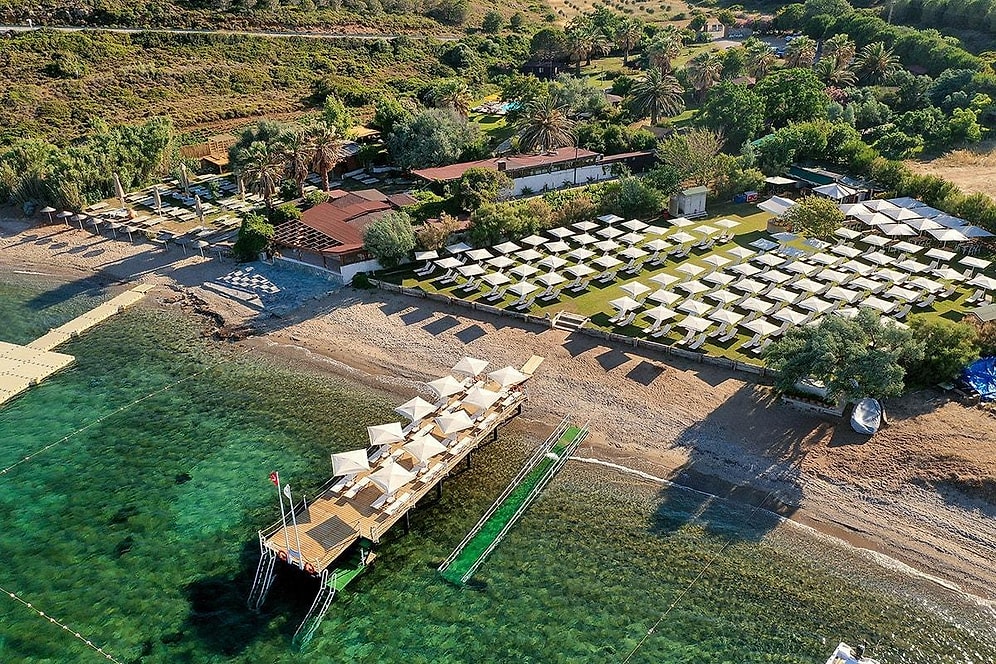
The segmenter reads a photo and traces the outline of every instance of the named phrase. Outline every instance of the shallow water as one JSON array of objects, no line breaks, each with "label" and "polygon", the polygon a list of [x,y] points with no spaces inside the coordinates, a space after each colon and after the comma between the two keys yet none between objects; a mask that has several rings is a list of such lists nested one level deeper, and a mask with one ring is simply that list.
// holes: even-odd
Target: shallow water
[{"label": "shallow water", "polygon": [[[262,615],[248,613],[244,602],[259,553],[256,531],[279,515],[267,474],[275,469],[299,491],[319,486],[329,473],[328,453],[358,446],[366,425],[386,421],[397,399],[351,382],[283,367],[201,338],[201,321],[176,311],[138,306],[59,350],[75,355],[77,363],[0,410],[0,469],[50,444],[54,446],[0,476],[0,585],[71,626],[122,662],[622,662],[646,636],[631,662],[823,662],[838,639],[878,643],[876,654],[887,663],[996,662],[992,615],[799,529],[777,527],[776,519],[675,488],[664,490],[602,468],[569,464],[475,576],[483,588],[457,588],[444,583],[434,570],[527,457],[533,442],[506,435],[474,457],[473,468],[446,483],[442,501],[420,507],[412,516],[412,533],[382,541],[378,563],[338,599],[306,653],[294,653],[289,639],[314,595],[312,582],[289,573],[278,579]],[[38,277],[0,275],[0,339],[24,343],[110,295],[89,283],[65,287]],[[98,654],[30,611],[0,595],[0,662],[102,661]]]}]

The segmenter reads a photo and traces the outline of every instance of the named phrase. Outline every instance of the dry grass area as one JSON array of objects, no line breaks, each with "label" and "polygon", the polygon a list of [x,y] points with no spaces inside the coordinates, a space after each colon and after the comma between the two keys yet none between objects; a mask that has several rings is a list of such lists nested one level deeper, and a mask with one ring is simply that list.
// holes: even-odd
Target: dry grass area
[{"label": "dry grass area", "polygon": [[665,3],[655,2],[651,0],[608,0],[604,3],[597,0],[547,0],[547,4],[556,15],[559,23],[565,23],[578,14],[593,12],[598,7],[604,6],[623,15],[642,19],[648,23],[664,24],[672,21],[674,15],[680,13],[688,13],[689,5],[679,0],[671,0]]},{"label": "dry grass area", "polygon": [[982,192],[996,198],[996,141],[988,141],[969,148],[952,151],[930,161],[922,162],[909,162],[908,165],[916,172],[938,175],[955,183],[964,191],[970,193]]}]

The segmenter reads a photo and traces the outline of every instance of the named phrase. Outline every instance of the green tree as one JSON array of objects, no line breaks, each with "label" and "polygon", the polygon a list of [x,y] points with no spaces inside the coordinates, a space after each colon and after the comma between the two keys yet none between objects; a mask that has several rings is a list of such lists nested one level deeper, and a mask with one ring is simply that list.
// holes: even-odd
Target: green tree
[{"label": "green tree", "polygon": [[976,112],[971,109],[959,109],[957,108],[952,111],[952,115],[947,124],[948,134],[952,143],[972,143],[979,142],[982,138],[982,128],[978,121],[978,116]]},{"label": "green tree", "polygon": [[322,111],[322,118],[327,126],[335,129],[339,136],[344,137],[349,137],[355,125],[355,119],[349,109],[338,96],[332,94],[327,97],[324,103]]},{"label": "green tree", "polygon": [[500,205],[493,202],[483,204],[471,214],[468,230],[468,239],[473,246],[478,247],[493,246],[508,237],[508,229],[513,220],[514,212],[512,207],[507,205]]},{"label": "green tree", "polygon": [[860,51],[855,60],[855,67],[858,74],[863,80],[873,84],[880,83],[898,70],[900,66],[898,57],[894,55],[893,51],[885,46],[884,42],[879,41],[868,44]]},{"label": "green tree", "polygon": [[415,246],[415,235],[411,218],[407,213],[398,211],[391,211],[366,226],[363,233],[364,246],[378,261],[383,267],[393,267],[406,258]]},{"label": "green tree", "polygon": [[311,155],[311,166],[322,178],[323,189],[327,192],[330,187],[329,172],[336,168],[346,157],[344,146],[345,142],[334,129],[323,123],[319,123],[309,128],[306,135]]},{"label": "green tree", "polygon": [[435,86],[431,93],[431,101],[437,108],[449,108],[465,118],[469,116],[471,101],[471,96],[469,88],[466,82],[460,79],[448,79]]},{"label": "green tree", "polygon": [[253,261],[258,259],[260,253],[266,248],[274,234],[274,228],[262,215],[251,213],[243,217],[237,240],[233,246],[233,252],[239,261]]},{"label": "green tree", "polygon": [[396,125],[387,140],[388,149],[394,162],[404,169],[422,168],[449,164],[457,162],[480,143],[480,134],[477,125],[471,125],[467,119],[448,109],[422,109],[410,118]]},{"label": "green tree", "polygon": [[247,147],[242,154],[242,162],[238,173],[244,180],[249,188],[263,197],[265,205],[268,209],[272,208],[272,200],[281,182],[286,166],[284,155],[279,151],[279,144],[272,146],[260,140]]},{"label": "green tree", "polygon": [[670,73],[672,69],[672,62],[680,55],[683,44],[683,35],[677,27],[668,25],[654,35],[646,48],[647,55],[651,66],[659,69],[664,73]]},{"label": "green tree", "polygon": [[530,42],[530,53],[536,58],[542,62],[552,63],[564,56],[567,51],[567,38],[563,30],[555,28],[543,28],[532,35]]},{"label": "green tree", "polygon": [[757,81],[766,76],[776,61],[776,57],[769,46],[764,42],[755,37],[751,37],[744,41],[744,47],[746,51],[746,61],[745,65],[747,73]]},{"label": "green tree", "polygon": [[470,4],[469,0],[434,0],[427,12],[431,17],[448,24],[457,25],[464,23],[470,11]]},{"label": "green tree", "polygon": [[278,151],[285,163],[286,174],[295,182],[297,189],[297,195],[302,198],[304,194],[304,183],[310,173],[310,169],[314,158],[314,152],[313,145],[305,131],[300,129],[296,129],[284,135],[284,140],[279,144]]},{"label": "green tree", "polygon": [[699,54],[689,61],[687,68],[688,79],[701,99],[709,89],[719,81],[723,70],[722,60],[715,53],[708,51]]},{"label": "green tree", "polygon": [[711,185],[726,171],[726,161],[731,158],[721,155],[722,139],[716,133],[706,129],[696,128],[681,135],[673,135],[661,142],[657,149],[657,156],[664,166],[675,171],[682,182],[689,182],[701,185]]},{"label": "green tree", "polygon": [[756,137],[764,126],[765,110],[762,100],[753,90],[744,85],[727,82],[723,82],[711,91],[695,120],[698,125],[712,130],[722,135],[727,146],[740,146]]},{"label": "green tree", "polygon": [[270,149],[275,151],[278,145],[291,130],[289,126],[271,120],[260,120],[245,128],[239,135],[236,141],[229,149],[230,166],[234,172],[239,172],[251,146],[258,143],[266,145]]},{"label": "green tree", "polygon": [[776,387],[783,392],[792,391],[799,381],[810,378],[823,382],[832,400],[842,398],[853,400],[868,396],[881,399],[900,395],[904,389],[904,365],[918,361],[923,355],[923,345],[914,340],[910,331],[883,320],[872,309],[862,308],[854,319],[835,316],[824,317],[819,325],[792,327],[783,337],[766,348],[763,356],[768,366],[778,372]]},{"label": "green tree", "polygon": [[908,324],[914,340],[924,347],[923,357],[918,361],[909,362],[906,366],[907,382],[913,385],[928,386],[950,381],[956,378],[968,364],[979,357],[978,334],[971,325],[923,315],[915,315],[910,317]]},{"label": "green tree", "polygon": [[774,72],[760,81],[754,90],[764,103],[766,124],[773,128],[779,128],[791,122],[805,121],[823,117],[830,102],[824,86],[815,73],[807,69],[794,68]]},{"label": "green tree", "polygon": [[499,33],[504,25],[504,19],[500,12],[493,10],[489,10],[484,16],[482,22],[482,31],[489,34],[495,34]]},{"label": "green tree", "polygon": [[812,67],[816,53],[816,43],[813,39],[803,36],[795,39],[786,46],[785,53],[785,63],[787,67],[797,67],[808,68]]},{"label": "green tree", "polygon": [[651,124],[656,125],[661,116],[670,116],[677,115],[684,107],[683,95],[684,89],[675,76],[664,74],[660,68],[651,68],[634,86],[632,92],[632,105],[635,112],[641,117],[649,115]]},{"label": "green tree", "polygon": [[629,17],[625,17],[620,21],[615,33],[615,40],[616,44],[623,52],[623,66],[627,67],[630,54],[632,49],[636,47],[643,36],[644,24],[640,19]]},{"label": "green tree", "polygon": [[486,203],[495,203],[502,197],[511,193],[513,182],[506,174],[489,168],[475,167],[464,172],[457,184],[456,196],[460,206],[464,211],[472,212]]},{"label": "green tree", "polygon": [[519,148],[524,152],[545,151],[575,144],[574,124],[563,107],[557,105],[552,96],[547,95],[531,102],[526,108],[522,119],[519,124]]},{"label": "green tree", "polygon": [[834,232],[845,222],[845,216],[835,202],[830,199],[817,196],[805,196],[797,201],[797,205],[790,207],[781,217],[794,232],[821,239],[828,239],[832,237]]}]

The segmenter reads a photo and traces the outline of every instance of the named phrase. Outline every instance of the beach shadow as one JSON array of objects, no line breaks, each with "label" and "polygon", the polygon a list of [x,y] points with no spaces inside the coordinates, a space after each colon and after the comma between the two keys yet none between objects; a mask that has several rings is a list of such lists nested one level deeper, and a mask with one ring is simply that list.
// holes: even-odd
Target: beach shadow
[{"label": "beach shadow", "polygon": [[423,326],[424,330],[434,336],[438,336],[460,325],[460,321],[456,318],[450,315],[446,315]]},{"label": "beach shadow", "polygon": [[630,360],[629,356],[617,349],[610,348],[596,357],[598,362],[606,372],[608,372],[624,364]]},{"label": "beach shadow", "polygon": [[100,297],[106,294],[106,285],[101,283],[100,279],[93,277],[88,277],[61,284],[51,289],[38,294],[26,303],[28,307],[34,310],[42,310],[79,296]]},{"label": "beach shadow", "polygon": [[415,308],[414,310],[400,316],[401,320],[407,325],[411,326],[434,317],[435,313],[429,309]]},{"label": "beach shadow", "polygon": [[106,252],[105,248],[99,248],[86,252],[83,256],[87,258],[92,258],[98,256]]},{"label": "beach shadow", "polygon": [[387,301],[380,305],[379,309],[387,316],[395,315],[412,307],[410,304],[401,300]]},{"label": "beach shadow", "polygon": [[627,378],[648,387],[652,382],[665,372],[664,368],[645,360],[642,360],[626,374]]},{"label": "beach shadow", "polygon": [[476,324],[467,327],[454,334],[461,342],[467,345],[487,335],[487,332],[480,325]]},{"label": "beach shadow", "polygon": [[602,346],[590,337],[584,335],[572,333],[563,344],[563,347],[569,352],[572,357],[577,357],[594,349]]}]

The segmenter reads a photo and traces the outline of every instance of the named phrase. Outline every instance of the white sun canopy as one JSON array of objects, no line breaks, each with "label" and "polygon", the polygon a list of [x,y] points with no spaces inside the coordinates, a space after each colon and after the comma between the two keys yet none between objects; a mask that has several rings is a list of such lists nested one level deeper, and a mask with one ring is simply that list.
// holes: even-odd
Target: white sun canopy
[{"label": "white sun canopy", "polygon": [[488,361],[466,356],[456,363],[452,369],[454,373],[470,376],[477,376],[481,374],[488,365]]},{"label": "white sun canopy", "polygon": [[416,422],[433,413],[436,409],[435,405],[431,404],[420,397],[416,397],[396,408],[395,412]]},{"label": "white sun canopy", "polygon": [[415,479],[416,475],[391,459],[380,468],[369,475],[370,481],[380,487],[386,494],[391,495]]},{"label": "white sun canopy", "polygon": [[366,449],[361,449],[331,454],[331,458],[333,467],[333,472],[334,476],[351,475],[370,470]]},{"label": "white sun canopy", "polygon": [[447,397],[462,391],[463,387],[462,383],[453,377],[448,375],[426,383],[426,385],[436,393],[439,398]]},{"label": "white sun canopy", "polygon": [[472,427],[473,423],[464,410],[457,410],[457,411],[445,414],[435,418],[435,423],[443,434],[447,436]]}]

